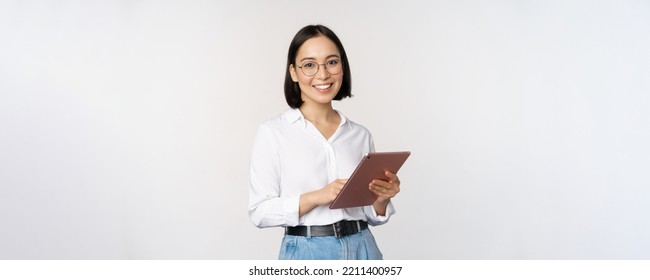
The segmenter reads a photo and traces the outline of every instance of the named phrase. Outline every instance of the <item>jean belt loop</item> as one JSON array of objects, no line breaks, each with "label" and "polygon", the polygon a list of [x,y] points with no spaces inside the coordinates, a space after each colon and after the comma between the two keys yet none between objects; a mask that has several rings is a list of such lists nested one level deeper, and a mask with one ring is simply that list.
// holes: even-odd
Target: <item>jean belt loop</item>
[{"label": "jean belt loop", "polygon": [[311,226],[307,226],[307,238],[311,238]]},{"label": "jean belt loop", "polygon": [[360,222],[358,219],[356,222],[357,228],[357,232],[361,232],[361,229]]}]

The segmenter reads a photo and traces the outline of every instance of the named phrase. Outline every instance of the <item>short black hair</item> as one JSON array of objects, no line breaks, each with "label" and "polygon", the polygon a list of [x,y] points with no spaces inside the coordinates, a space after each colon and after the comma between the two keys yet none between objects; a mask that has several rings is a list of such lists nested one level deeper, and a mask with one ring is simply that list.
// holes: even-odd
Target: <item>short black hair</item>
[{"label": "short black hair", "polygon": [[299,49],[307,40],[318,36],[324,36],[331,40],[336,45],[341,57],[343,69],[343,79],[341,87],[333,100],[340,100],[346,97],[351,97],[351,76],[349,62],[344,48],[341,42],[334,32],[328,28],[322,25],[308,25],[299,30],[291,42],[288,53],[284,88],[286,101],[291,108],[298,108],[302,105],[303,101],[301,97],[301,91],[297,82],[293,82],[289,69],[292,64],[295,64],[295,60]]}]

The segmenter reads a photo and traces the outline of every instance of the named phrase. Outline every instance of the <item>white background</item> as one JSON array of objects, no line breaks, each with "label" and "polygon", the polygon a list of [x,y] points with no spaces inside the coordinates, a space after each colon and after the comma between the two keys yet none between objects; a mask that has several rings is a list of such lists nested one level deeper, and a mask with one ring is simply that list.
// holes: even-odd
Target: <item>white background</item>
[{"label": "white background", "polygon": [[260,123],[284,111],[283,83],[286,54],[291,37],[305,24],[323,23],[340,35],[351,61],[354,97],[335,104],[348,117],[372,130],[378,151],[410,150],[413,154],[400,173],[403,190],[394,201],[398,211],[389,224],[372,229],[386,259],[650,259],[650,48],[650,3],[646,1],[376,1],[123,1],[2,1],[0,9],[0,259],[272,259],[277,257],[282,229],[256,229],[247,218],[248,160],[255,130]]}]

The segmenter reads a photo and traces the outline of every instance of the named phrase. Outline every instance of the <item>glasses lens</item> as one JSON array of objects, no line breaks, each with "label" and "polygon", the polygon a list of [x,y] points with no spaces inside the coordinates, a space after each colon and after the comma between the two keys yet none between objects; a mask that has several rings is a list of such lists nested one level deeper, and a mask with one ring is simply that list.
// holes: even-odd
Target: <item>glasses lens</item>
[{"label": "glasses lens", "polygon": [[317,63],[313,62],[306,62],[302,64],[301,69],[306,76],[311,76],[315,75],[318,71],[319,66]]},{"label": "glasses lens", "polygon": [[342,69],[342,65],[340,60],[338,59],[330,59],[332,60],[328,60],[325,65],[328,72],[333,75],[338,74],[340,73]]}]

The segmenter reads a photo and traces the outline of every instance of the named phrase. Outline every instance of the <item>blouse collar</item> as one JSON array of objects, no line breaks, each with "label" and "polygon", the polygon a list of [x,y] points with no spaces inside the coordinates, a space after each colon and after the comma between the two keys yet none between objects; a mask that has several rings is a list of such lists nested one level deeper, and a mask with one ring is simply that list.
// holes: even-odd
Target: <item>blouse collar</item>
[{"label": "blouse collar", "polygon": [[[289,124],[293,124],[299,122],[303,124],[306,127],[307,122],[302,113],[299,109],[295,108],[292,108],[287,110],[284,114],[284,116],[286,120]],[[340,122],[339,127],[343,126],[344,124],[348,124],[347,118],[339,111],[335,110],[339,115],[341,119],[341,124]]]}]

